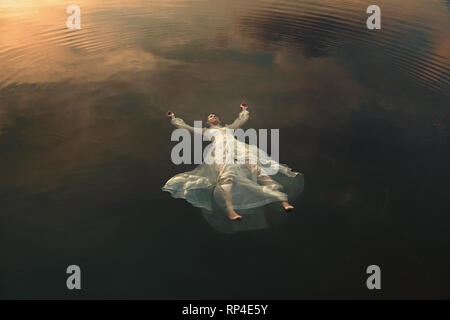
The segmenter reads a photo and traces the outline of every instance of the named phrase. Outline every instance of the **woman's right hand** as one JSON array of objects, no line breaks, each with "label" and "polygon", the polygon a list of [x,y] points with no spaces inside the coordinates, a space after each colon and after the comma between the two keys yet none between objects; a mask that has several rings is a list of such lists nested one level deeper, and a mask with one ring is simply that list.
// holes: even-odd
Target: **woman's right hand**
[{"label": "woman's right hand", "polygon": [[175,118],[175,114],[171,111],[168,111],[167,114],[167,116],[173,120]]}]

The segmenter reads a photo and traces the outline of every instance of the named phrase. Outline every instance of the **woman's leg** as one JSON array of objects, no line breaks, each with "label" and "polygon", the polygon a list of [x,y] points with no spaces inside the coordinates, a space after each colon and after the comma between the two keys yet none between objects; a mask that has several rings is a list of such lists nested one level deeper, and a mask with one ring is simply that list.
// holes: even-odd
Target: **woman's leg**
[{"label": "woman's leg", "polygon": [[290,211],[294,209],[294,207],[286,201],[281,201],[281,204],[285,211]]},{"label": "woman's leg", "polygon": [[[257,175],[258,181],[260,181],[263,185],[270,186],[274,186],[274,190],[276,190],[277,183],[268,175],[261,173],[261,167],[259,166],[257,166]],[[288,202],[287,197],[286,195],[286,200],[280,200],[280,202],[285,211],[290,211],[294,209],[294,207],[290,204]]]},{"label": "woman's leg", "polygon": [[233,180],[234,176],[233,176],[232,172],[228,171],[224,165],[219,165],[219,185],[221,194],[224,199],[227,210],[228,215],[231,220],[239,220],[243,217],[237,213],[234,209],[232,201],[232,188]]}]

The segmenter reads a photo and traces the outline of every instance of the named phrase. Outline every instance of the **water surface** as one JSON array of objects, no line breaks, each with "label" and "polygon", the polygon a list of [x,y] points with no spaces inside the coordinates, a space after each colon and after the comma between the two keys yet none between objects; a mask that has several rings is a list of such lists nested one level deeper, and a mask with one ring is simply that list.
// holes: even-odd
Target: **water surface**
[{"label": "water surface", "polygon": [[[77,0],[81,10],[82,30],[67,30],[66,0],[3,0],[0,4],[0,136],[1,298],[437,298],[450,297],[449,255],[449,155],[450,2],[441,0],[414,0],[376,1],[382,12],[382,30],[366,29],[366,0],[311,0],[119,1]],[[238,114],[241,100],[250,104],[251,118],[247,127],[281,129],[280,161],[305,174],[305,193],[295,202],[296,212],[272,229],[228,235],[218,233],[205,222],[199,210],[159,190],[168,178],[193,166],[174,166],[170,160],[170,125],[165,113],[169,108],[189,123],[215,111],[228,123]],[[74,263],[83,269],[83,291],[70,293],[65,287],[65,268]],[[370,292],[365,288],[366,267],[371,264],[381,265],[383,292]]]}]

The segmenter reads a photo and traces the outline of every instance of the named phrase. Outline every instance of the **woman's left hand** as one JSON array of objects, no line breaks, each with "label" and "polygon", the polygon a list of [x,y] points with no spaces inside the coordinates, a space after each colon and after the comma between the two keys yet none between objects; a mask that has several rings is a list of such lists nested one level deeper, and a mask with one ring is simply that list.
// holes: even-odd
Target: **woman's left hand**
[{"label": "woman's left hand", "polygon": [[172,111],[168,111],[167,114],[167,116],[173,120],[175,117],[174,113]]}]

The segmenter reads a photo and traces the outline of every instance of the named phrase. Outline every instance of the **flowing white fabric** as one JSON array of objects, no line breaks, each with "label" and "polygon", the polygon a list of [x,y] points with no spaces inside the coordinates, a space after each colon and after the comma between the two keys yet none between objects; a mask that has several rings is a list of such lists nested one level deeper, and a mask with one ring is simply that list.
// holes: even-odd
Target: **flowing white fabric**
[{"label": "flowing white fabric", "polygon": [[[161,190],[170,192],[174,198],[183,198],[193,205],[204,209],[208,212],[212,212],[216,203],[221,209],[226,210],[224,194],[231,196],[233,207],[242,215],[261,212],[257,210],[247,210],[261,207],[271,202],[288,201],[288,193],[297,194],[303,190],[303,174],[293,171],[287,166],[279,163],[269,157],[265,151],[253,145],[237,140],[232,131],[242,126],[249,118],[248,110],[243,110],[232,124],[224,126],[213,126],[209,128],[195,128],[186,124],[181,118],[175,118],[171,121],[174,126],[186,129],[198,134],[202,134],[213,141],[203,163],[191,171],[178,174],[167,181]],[[265,174],[265,168],[276,166],[279,171],[274,175]]]}]

